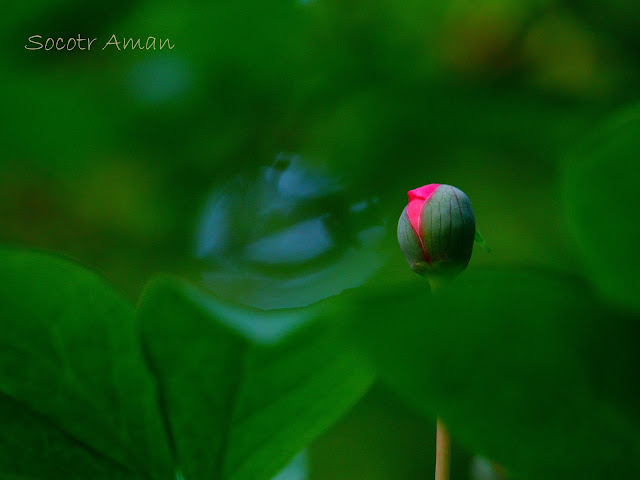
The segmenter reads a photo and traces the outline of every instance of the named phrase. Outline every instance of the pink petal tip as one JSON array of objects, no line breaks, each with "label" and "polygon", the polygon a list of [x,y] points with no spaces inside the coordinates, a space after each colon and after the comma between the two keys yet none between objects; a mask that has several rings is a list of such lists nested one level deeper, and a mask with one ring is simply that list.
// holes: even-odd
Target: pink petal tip
[{"label": "pink petal tip", "polygon": [[430,184],[408,191],[408,198],[409,200],[407,208],[407,215],[416,235],[420,236],[420,218],[422,209],[424,205],[435,192],[441,184]]}]

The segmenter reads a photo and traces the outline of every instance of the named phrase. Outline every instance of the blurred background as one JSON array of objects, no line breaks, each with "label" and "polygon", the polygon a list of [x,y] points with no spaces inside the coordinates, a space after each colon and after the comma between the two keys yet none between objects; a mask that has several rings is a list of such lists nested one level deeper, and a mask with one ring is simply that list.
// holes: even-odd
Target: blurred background
[{"label": "blurred background", "polygon": [[[2,22],[0,165],[0,243],[60,252],[100,272],[135,303],[146,281],[158,271],[184,275],[229,300],[266,309],[307,305],[347,289],[422,281],[408,269],[395,240],[395,226],[409,190],[428,183],[451,183],[466,192],[473,203],[478,227],[494,253],[477,249],[469,268],[485,265],[524,265],[580,274],[579,263],[566,230],[560,188],[564,156],[610,113],[636,101],[640,74],[640,3],[575,0],[403,1],[322,0],[261,2],[255,0],[210,2],[39,0],[6,4]],[[311,446],[308,456],[312,479],[411,479],[431,477],[436,426],[414,415],[381,386],[377,388],[345,419]],[[25,50],[29,36],[66,37],[98,38],[91,51]],[[173,50],[100,50],[113,34],[121,37],[170,39]],[[481,478],[486,465],[458,447],[454,449],[453,478]]]}]

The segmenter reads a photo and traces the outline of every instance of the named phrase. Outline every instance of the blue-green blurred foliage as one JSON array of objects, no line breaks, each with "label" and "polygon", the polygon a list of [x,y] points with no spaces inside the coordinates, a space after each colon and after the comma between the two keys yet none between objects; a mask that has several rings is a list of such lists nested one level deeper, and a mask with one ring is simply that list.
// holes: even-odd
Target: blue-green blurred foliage
[{"label": "blue-green blurred foliage", "polygon": [[[494,253],[476,252],[469,269],[487,265],[533,266],[580,274],[584,270],[562,208],[562,158],[597,124],[638,97],[640,24],[637,5],[580,0],[406,1],[323,0],[180,2],[142,0],[101,3],[70,0],[11,2],[4,6],[2,20],[0,166],[0,242],[63,252],[98,270],[134,300],[151,274],[163,270],[198,278],[201,267],[192,257],[196,221],[211,189],[272,162],[280,152],[294,152],[346,182],[358,198],[375,194],[380,200],[380,216],[394,222],[401,211],[409,189],[433,182],[456,185],[470,195],[479,227]],[[416,282],[404,264],[391,228],[385,246],[390,259],[369,285]],[[77,37],[98,37],[91,51],[27,51],[28,36]],[[175,49],[158,51],[100,50],[113,33],[120,37],[169,38]],[[335,435],[359,435],[383,409],[376,402],[340,427]],[[330,446],[341,442],[328,436],[319,452],[329,478],[336,478]],[[412,451],[398,458],[405,446],[400,441],[384,448],[399,449],[388,456],[418,463],[421,456]],[[413,435],[411,421],[404,419],[401,428]],[[379,435],[390,435],[382,424]]]}]

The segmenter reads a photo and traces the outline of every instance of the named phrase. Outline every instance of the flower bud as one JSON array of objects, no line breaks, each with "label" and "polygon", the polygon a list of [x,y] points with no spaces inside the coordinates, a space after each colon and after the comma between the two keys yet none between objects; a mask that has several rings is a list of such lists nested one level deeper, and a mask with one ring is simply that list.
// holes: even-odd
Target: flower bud
[{"label": "flower bud", "polygon": [[412,270],[417,273],[426,277],[431,281],[454,277],[466,268],[471,257],[476,230],[474,214],[469,200],[465,193],[453,186],[441,184],[430,184],[408,192],[408,204],[400,216],[397,233],[400,247]]}]

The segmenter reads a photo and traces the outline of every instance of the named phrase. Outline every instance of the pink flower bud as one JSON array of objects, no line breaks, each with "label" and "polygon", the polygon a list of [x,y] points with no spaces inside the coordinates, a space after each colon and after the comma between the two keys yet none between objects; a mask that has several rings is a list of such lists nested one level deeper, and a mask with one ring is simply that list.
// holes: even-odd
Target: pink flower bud
[{"label": "pink flower bud", "polygon": [[438,184],[429,184],[408,192],[408,204],[403,211],[398,224],[398,240],[403,253],[413,271],[428,278],[441,277],[453,277],[465,269],[471,257],[476,230],[474,214],[468,197],[460,190],[450,185]]}]

